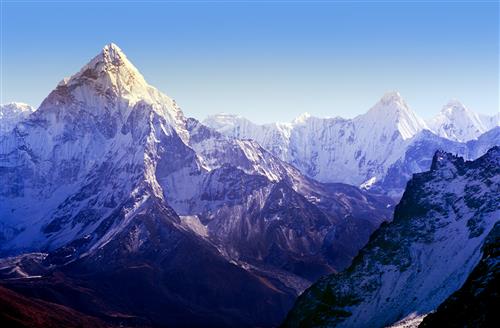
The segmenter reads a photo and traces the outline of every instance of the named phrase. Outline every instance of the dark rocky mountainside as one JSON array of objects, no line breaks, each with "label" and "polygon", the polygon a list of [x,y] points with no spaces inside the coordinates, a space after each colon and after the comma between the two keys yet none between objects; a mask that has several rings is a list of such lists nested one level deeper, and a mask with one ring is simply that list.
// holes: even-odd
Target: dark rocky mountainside
[{"label": "dark rocky mountainside", "polygon": [[[384,327],[416,316],[417,320],[435,309],[465,283],[463,289],[446,301],[434,316],[430,316],[428,324],[432,324],[445,317],[447,308],[465,306],[465,295],[482,282],[488,282],[484,290],[480,288],[475,290],[476,295],[470,299],[490,305],[489,298],[495,298],[495,273],[498,268],[495,256],[496,234],[494,228],[500,217],[500,147],[494,147],[477,160],[468,162],[451,154],[440,151],[435,153],[430,171],[414,175],[408,184],[400,203],[396,207],[393,221],[382,225],[372,236],[347,270],[321,279],[300,296],[285,322],[284,327]],[[471,314],[476,303],[462,313],[464,320],[484,320]],[[489,316],[487,308],[484,315]]]}]

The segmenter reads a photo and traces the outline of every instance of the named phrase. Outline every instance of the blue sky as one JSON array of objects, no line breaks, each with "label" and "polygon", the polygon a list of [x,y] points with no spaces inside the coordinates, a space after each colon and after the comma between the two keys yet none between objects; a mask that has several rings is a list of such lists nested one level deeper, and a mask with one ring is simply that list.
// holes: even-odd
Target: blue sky
[{"label": "blue sky", "polygon": [[288,121],[305,111],[319,117],[336,116],[352,117],[366,111],[387,91],[398,90],[417,113],[424,117],[433,116],[449,99],[456,98],[477,112],[493,114],[499,110],[499,4],[495,1],[391,2],[369,1],[347,2],[329,1],[214,2],[206,1],[176,2],[154,1],[87,1],[2,1],[2,102],[21,101],[37,106],[62,78],[76,72],[108,42],[117,43],[150,83],[177,100],[187,115],[202,119],[208,115],[220,112],[240,114],[257,122]]}]

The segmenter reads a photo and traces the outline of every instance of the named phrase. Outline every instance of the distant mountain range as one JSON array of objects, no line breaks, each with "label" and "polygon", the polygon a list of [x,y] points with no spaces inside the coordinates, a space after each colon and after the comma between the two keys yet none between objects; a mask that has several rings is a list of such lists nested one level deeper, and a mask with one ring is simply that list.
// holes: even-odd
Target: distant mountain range
[{"label": "distant mountain range", "polygon": [[[498,135],[500,114],[493,116],[479,116],[455,100],[447,104],[437,116],[427,122],[417,116],[397,92],[387,94],[366,113],[352,119],[334,118],[318,118],[305,114],[300,116],[290,123],[278,123],[258,125],[238,116],[223,114],[208,117],[203,123],[224,134],[238,138],[253,139],[281,159],[297,167],[303,174],[323,182],[341,182],[375,190],[399,198],[412,174],[428,169],[434,152],[444,146],[448,149],[469,159],[473,159],[484,153],[475,151],[479,146],[483,150],[496,145]],[[490,132],[489,137],[479,137],[486,132]],[[467,142],[473,142],[474,147],[467,146]],[[393,175],[397,170],[398,176]]]}]

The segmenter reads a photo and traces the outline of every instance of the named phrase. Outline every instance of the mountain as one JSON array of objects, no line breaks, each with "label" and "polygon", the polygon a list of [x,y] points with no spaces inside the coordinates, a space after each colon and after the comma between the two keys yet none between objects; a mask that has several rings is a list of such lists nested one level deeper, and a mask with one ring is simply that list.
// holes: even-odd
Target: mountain
[{"label": "mountain", "polygon": [[27,118],[35,109],[26,104],[13,102],[5,105],[0,105],[0,135],[4,134],[11,131],[19,121]]},{"label": "mountain", "polygon": [[[239,138],[253,139],[276,156],[298,168],[303,174],[323,182],[340,182],[355,185],[389,195],[399,200],[407,182],[413,173],[422,172],[428,168],[434,152],[439,149],[445,149],[450,144],[454,152],[468,159],[474,159],[474,151],[462,142],[454,140],[451,134],[438,135],[430,131],[428,125],[413,112],[398,92],[391,92],[386,95],[366,113],[353,119],[333,118],[315,118],[305,113],[290,123],[278,123],[257,125],[241,117],[224,114],[208,117],[203,123],[222,133]],[[477,139],[480,133],[487,131],[476,115],[463,107],[467,115],[458,115],[462,107],[448,105],[443,112],[453,114],[442,118],[440,122],[447,120],[456,120],[453,131],[470,119],[474,119],[480,129],[471,139]],[[499,142],[483,137],[481,148],[490,148]]]},{"label": "mountain", "polygon": [[109,44],[76,74],[63,80],[47,97],[36,111],[18,123],[11,132],[0,137],[0,179],[7,182],[0,185],[0,252],[4,257],[0,262],[0,276],[7,287],[21,294],[70,307],[85,314],[119,325],[194,326],[272,326],[281,322],[296,296],[320,276],[345,268],[381,223],[391,219],[393,200],[348,185],[320,183],[305,176],[298,170],[261,147],[257,142],[229,137],[185,116],[175,101],[151,86],[116,45]]},{"label": "mountain", "polygon": [[396,207],[393,222],[385,224],[372,235],[369,242],[361,251],[348,269],[337,275],[328,276],[320,280],[300,296],[283,326],[288,327],[318,326],[341,327],[385,327],[402,320],[421,318],[435,309],[466,282],[473,269],[484,270],[481,258],[485,256],[482,250],[487,251],[489,240],[497,234],[494,226],[498,223],[500,215],[500,147],[494,147],[477,160],[468,162],[449,153],[437,151],[433,159],[430,171],[413,175],[400,202]]},{"label": "mountain", "polygon": [[461,103],[458,101],[454,100],[445,105],[439,114],[427,122],[430,129],[439,136],[455,141],[464,142],[478,138],[482,134],[492,128],[491,123],[485,124],[479,115],[471,111]]}]

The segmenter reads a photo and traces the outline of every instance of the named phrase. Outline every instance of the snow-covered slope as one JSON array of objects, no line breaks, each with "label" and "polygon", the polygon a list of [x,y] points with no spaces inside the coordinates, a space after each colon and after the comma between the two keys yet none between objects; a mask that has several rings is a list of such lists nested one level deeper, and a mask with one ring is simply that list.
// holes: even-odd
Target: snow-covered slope
[{"label": "snow-covered slope", "polygon": [[479,115],[471,111],[461,103],[459,101],[453,100],[444,106],[439,114],[428,121],[427,123],[430,129],[439,136],[455,141],[464,142],[478,138],[482,134],[491,129],[491,123],[485,124]]},{"label": "snow-covered slope", "polygon": [[373,236],[347,270],[338,275],[333,275],[322,279],[300,297],[287,319],[285,327],[300,327],[304,324],[321,327],[384,327],[406,318],[428,313],[434,309],[463,284],[482,256],[482,246],[500,217],[500,147],[494,147],[476,161],[466,162],[461,158],[441,151],[436,152],[430,171],[414,175],[395,211],[393,222],[382,226]]},{"label": "snow-covered slope", "polygon": [[479,114],[479,117],[483,124],[486,128],[488,130],[495,128],[500,126],[500,113],[495,114],[497,115],[488,116],[490,115]]},{"label": "snow-covered slope", "polygon": [[11,131],[19,121],[26,119],[35,109],[29,105],[22,103],[14,102],[4,105],[0,105],[0,136],[6,133]]},{"label": "snow-covered slope", "polygon": [[500,301],[499,289],[500,277],[500,222],[497,222],[484,243],[482,247],[482,258],[460,289],[454,293],[439,306],[436,311],[425,317],[419,327],[424,328],[452,326],[455,327],[495,327],[500,321],[500,314],[498,311],[498,305]]}]

